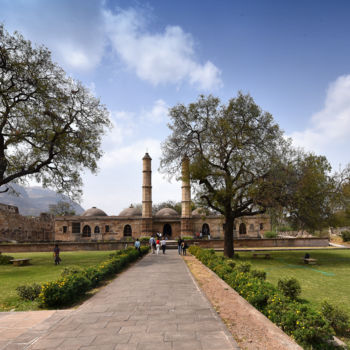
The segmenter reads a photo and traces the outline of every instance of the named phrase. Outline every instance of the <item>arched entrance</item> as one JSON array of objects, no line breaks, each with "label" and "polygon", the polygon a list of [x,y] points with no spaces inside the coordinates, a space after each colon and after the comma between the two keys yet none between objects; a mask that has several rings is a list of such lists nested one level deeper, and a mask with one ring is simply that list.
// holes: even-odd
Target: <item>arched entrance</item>
[{"label": "arched entrance", "polygon": [[124,232],[123,230],[124,237],[128,236],[132,236],[132,229],[130,225],[125,225],[124,228]]},{"label": "arched entrance", "polygon": [[239,234],[246,234],[246,225],[243,223],[241,223],[239,227]]},{"label": "arched entrance", "polygon": [[210,234],[210,228],[208,224],[206,223],[205,222],[202,226],[202,231],[201,231],[203,236],[209,236]]},{"label": "arched entrance", "polygon": [[85,225],[83,228],[83,231],[82,236],[85,237],[91,237],[91,229],[89,225]]},{"label": "arched entrance", "polygon": [[170,224],[165,224],[163,227],[163,236],[171,237],[172,233],[172,229]]}]

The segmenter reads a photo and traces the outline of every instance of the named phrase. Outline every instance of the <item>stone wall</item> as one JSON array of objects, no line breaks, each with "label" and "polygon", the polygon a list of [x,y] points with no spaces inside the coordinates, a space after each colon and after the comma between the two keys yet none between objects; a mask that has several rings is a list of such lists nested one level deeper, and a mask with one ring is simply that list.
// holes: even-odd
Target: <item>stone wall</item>
[{"label": "stone wall", "polygon": [[[242,238],[234,240],[234,248],[255,248],[290,247],[329,247],[329,242],[328,238],[322,238],[314,237],[312,238],[303,238],[269,239],[256,239],[252,238],[248,239],[242,239]],[[188,245],[195,244],[203,248],[220,248],[220,249],[224,247],[224,240],[190,240]]]},{"label": "stone wall", "polygon": [[0,241],[29,241],[27,242],[48,241],[53,240],[53,217],[47,214],[43,214],[39,217],[26,217],[19,214],[17,207],[10,206],[1,204],[0,207]]},{"label": "stone wall", "polygon": [[[251,248],[292,247],[327,247],[329,244],[328,239],[322,238],[299,238],[295,239],[239,239],[234,242],[236,248]],[[121,242],[60,242],[59,244],[61,251],[96,250],[114,250],[123,249],[127,246],[129,247],[135,244],[132,242],[119,241]],[[54,247],[54,243],[35,243],[31,244],[0,244],[0,252],[6,253],[17,252],[51,252]],[[189,240],[189,245],[196,244],[203,248],[212,248],[223,249],[223,240]],[[143,242],[142,245],[148,245],[148,242]]]}]

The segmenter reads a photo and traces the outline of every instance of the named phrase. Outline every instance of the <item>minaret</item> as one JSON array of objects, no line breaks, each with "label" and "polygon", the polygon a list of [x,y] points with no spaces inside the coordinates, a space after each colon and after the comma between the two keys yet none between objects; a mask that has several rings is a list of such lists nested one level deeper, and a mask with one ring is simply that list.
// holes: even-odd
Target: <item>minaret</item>
[{"label": "minaret", "polygon": [[182,159],[182,203],[181,226],[181,236],[193,236],[191,221],[191,189],[190,184],[189,163],[189,159],[187,156]]},{"label": "minaret", "polygon": [[148,236],[152,234],[152,182],[151,184],[152,175],[151,162],[152,160],[148,153],[145,153],[143,160],[143,175],[142,198],[142,236]]}]

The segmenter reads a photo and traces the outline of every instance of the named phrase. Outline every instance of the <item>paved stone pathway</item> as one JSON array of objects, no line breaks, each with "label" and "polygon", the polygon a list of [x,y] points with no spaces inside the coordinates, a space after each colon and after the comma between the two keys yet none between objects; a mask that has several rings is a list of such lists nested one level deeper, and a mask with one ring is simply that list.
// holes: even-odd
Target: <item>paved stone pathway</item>
[{"label": "paved stone pathway", "polygon": [[180,350],[226,350],[239,349],[232,337],[205,297],[195,283],[185,263],[178,255],[176,250],[168,250],[166,254],[154,255],[150,254],[123,273],[111,283],[77,309],[66,313],[63,318],[61,314],[55,314],[50,318],[22,335],[11,343],[0,349],[9,350],[29,349],[33,350],[45,349],[94,350],[161,350],[165,349]]}]

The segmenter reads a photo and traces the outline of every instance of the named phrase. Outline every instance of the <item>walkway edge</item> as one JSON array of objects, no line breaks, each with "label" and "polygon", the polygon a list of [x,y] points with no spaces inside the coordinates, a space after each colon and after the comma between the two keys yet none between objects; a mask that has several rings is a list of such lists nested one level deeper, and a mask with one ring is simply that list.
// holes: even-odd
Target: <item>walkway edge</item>
[{"label": "walkway edge", "polygon": [[234,349],[239,350],[241,349],[235,339],[233,334],[231,333],[227,327],[227,325],[222,318],[216,311],[214,307],[215,307],[212,301],[208,297],[205,292],[201,289],[197,280],[191,270],[187,262],[186,255],[184,258],[187,271],[198,291],[203,297],[209,301],[211,311],[213,315],[216,319],[224,324],[225,334],[228,341],[230,342]]},{"label": "walkway edge", "polygon": [[186,256],[184,259],[189,269],[209,301],[218,312],[234,338],[242,348],[252,350],[278,350],[282,349],[287,350],[302,350],[302,348],[297,344],[290,337],[250,304],[225,282],[193,256]]}]

